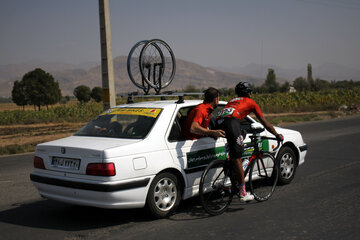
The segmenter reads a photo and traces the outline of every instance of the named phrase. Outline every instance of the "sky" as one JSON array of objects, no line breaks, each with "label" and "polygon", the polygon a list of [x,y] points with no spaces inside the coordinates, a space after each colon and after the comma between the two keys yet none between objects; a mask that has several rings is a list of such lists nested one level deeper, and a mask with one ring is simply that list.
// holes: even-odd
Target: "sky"
[{"label": "sky", "polygon": [[[243,67],[251,63],[276,65],[285,68],[297,69],[304,68],[309,63],[316,67],[325,63],[335,63],[360,70],[360,0],[208,0],[109,0],[113,56],[127,56],[133,45],[140,40],[161,39],[168,43],[173,50],[175,58],[194,62],[207,67]],[[61,62],[75,64],[86,62],[100,62],[100,45],[98,0],[0,0],[0,65],[23,63],[31,61]]]}]

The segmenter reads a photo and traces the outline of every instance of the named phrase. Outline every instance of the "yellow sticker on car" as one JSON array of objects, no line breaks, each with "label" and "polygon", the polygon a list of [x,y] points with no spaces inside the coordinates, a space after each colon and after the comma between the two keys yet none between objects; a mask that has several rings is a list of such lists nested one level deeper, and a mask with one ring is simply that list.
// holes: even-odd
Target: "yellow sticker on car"
[{"label": "yellow sticker on car", "polygon": [[110,109],[102,114],[103,115],[138,115],[156,118],[159,114],[161,111],[161,109],[157,108],[113,108],[115,109]]}]

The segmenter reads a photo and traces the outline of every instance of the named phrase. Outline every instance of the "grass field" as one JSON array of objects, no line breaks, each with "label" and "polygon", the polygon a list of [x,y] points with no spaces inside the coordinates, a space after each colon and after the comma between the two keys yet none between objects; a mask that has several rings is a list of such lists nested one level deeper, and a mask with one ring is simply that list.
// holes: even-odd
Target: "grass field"
[{"label": "grass field", "polygon": [[34,151],[36,145],[40,143],[66,137],[71,135],[86,123],[52,123],[50,124],[32,124],[20,125],[0,126],[0,155],[4,155]]},{"label": "grass field", "polygon": [[[34,110],[34,106],[30,105],[28,105],[24,106],[24,108],[21,106],[15,105],[17,104],[10,102],[12,103],[0,103],[0,112],[5,111],[23,110],[30,110],[30,111]],[[52,108],[65,105],[69,106],[70,105],[74,105],[78,103],[78,101],[76,100],[71,100],[65,104],[59,104],[59,103],[48,107],[51,108]],[[46,106],[42,106],[42,109],[46,109]]]},{"label": "grass field", "polygon": [[[18,106],[14,103],[1,103],[0,106],[0,111],[8,111],[19,110],[23,110],[23,107],[19,106]],[[34,107],[32,106],[27,105],[24,109],[27,110],[34,110]]]}]

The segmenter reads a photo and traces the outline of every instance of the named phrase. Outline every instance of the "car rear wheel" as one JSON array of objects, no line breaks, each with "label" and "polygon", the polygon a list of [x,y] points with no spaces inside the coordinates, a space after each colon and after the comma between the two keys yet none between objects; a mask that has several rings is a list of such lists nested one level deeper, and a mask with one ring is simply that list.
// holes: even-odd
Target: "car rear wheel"
[{"label": "car rear wheel", "polygon": [[293,179],[296,173],[297,161],[296,157],[293,151],[290,147],[284,147],[282,148],[281,148],[277,157],[279,168],[279,183],[282,184],[289,184]]},{"label": "car rear wheel", "polygon": [[180,202],[181,196],[181,191],[179,186],[177,177],[171,173],[165,173],[160,174],[155,177],[150,186],[147,198],[147,207],[152,215],[158,218],[163,218],[169,216],[178,206]]}]

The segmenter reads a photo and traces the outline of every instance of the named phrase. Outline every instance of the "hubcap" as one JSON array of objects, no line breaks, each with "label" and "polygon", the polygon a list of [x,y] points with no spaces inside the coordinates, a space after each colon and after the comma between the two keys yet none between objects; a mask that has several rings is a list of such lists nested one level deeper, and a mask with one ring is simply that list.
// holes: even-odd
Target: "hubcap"
[{"label": "hubcap", "polygon": [[155,203],[158,208],[159,209],[163,211],[167,211],[171,209],[175,203],[176,199],[177,191],[175,183],[170,179],[168,178],[164,178],[159,181],[156,186],[154,190],[154,197]]},{"label": "hubcap", "polygon": [[282,157],[280,163],[280,173],[283,178],[287,179],[291,178],[294,172],[295,164],[294,159],[291,154],[287,153],[285,153]]}]

